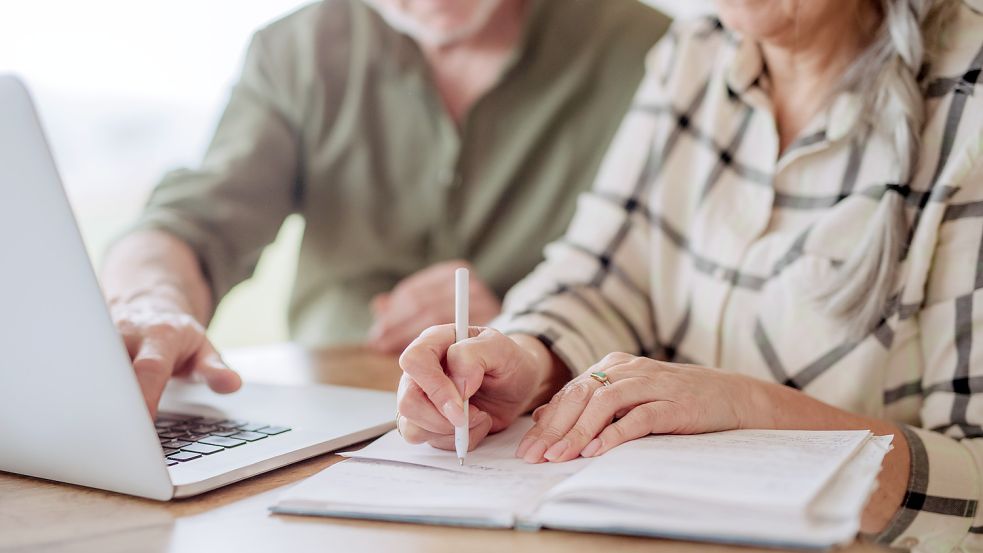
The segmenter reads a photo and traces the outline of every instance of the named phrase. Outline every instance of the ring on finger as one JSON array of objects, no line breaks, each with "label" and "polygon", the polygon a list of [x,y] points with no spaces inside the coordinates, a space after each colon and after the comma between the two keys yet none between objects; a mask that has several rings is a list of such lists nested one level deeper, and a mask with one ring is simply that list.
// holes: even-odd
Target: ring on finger
[{"label": "ring on finger", "polygon": [[600,383],[604,386],[610,386],[611,382],[606,372],[600,371],[597,371],[590,373],[589,377]]}]

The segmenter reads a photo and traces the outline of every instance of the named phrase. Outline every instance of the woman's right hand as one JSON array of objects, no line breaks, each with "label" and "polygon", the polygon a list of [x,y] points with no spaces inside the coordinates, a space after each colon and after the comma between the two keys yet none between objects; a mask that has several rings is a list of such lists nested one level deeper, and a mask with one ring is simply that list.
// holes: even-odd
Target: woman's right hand
[{"label": "woman's right hand", "polygon": [[470,412],[466,415],[470,433],[470,448],[474,447],[489,434],[504,429],[517,418],[550,398],[569,377],[565,368],[538,339],[528,336],[508,337],[491,328],[471,327],[469,339],[456,343],[454,324],[430,327],[408,346],[399,359],[403,373],[398,392],[399,430],[409,443],[428,443],[434,447],[454,450],[454,426],[464,419],[461,389],[470,400]]},{"label": "woman's right hand", "polygon": [[229,393],[240,389],[241,381],[239,375],[227,367],[205,335],[205,328],[176,301],[164,294],[149,292],[122,299],[116,298],[109,301],[112,318],[124,340],[125,345],[131,358],[140,388],[152,417],[156,417],[157,407],[166,384],[172,376],[196,374],[202,377],[212,390],[221,393]]}]

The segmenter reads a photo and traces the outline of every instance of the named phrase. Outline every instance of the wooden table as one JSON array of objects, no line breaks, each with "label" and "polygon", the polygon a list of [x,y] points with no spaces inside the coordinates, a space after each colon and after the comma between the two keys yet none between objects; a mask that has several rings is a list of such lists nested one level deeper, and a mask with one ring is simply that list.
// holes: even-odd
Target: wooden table
[{"label": "wooden table", "polygon": [[[0,551],[199,552],[250,551],[379,551],[462,552],[487,551],[497,553],[595,551],[696,552],[753,551],[747,548],[659,540],[549,531],[533,532],[464,529],[311,517],[272,515],[267,510],[280,490],[341,460],[339,456],[327,454],[189,499],[163,503],[0,472]],[[328,383],[394,390],[400,373],[394,359],[355,348],[340,348],[311,353],[289,345],[230,352],[226,358],[248,380],[283,384]],[[883,550],[872,545],[858,543],[847,549],[852,553]]]}]

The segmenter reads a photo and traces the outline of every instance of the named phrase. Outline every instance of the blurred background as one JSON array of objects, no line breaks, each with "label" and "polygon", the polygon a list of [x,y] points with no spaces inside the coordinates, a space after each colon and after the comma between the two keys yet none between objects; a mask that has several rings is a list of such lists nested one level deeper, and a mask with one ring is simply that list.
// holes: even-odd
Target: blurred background
[{"label": "blurred background", "polygon": [[[149,192],[167,169],[197,165],[240,68],[244,49],[253,30],[307,3],[311,0],[32,0],[0,2],[0,73],[18,73],[31,88],[89,251],[97,265],[110,242],[137,216]],[[285,308],[294,271],[294,260],[304,222],[293,218],[285,224],[277,241],[267,249],[254,278],[236,288],[223,302],[210,329],[211,338],[221,349],[287,340]],[[713,8],[709,0],[649,0],[656,6],[675,17],[688,17]]]}]

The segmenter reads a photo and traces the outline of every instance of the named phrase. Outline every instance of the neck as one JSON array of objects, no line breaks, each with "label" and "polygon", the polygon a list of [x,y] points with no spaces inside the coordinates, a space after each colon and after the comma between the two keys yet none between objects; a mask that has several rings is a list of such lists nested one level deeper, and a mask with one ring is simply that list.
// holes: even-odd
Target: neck
[{"label": "neck", "polygon": [[853,9],[836,10],[818,24],[809,29],[797,29],[794,20],[785,34],[760,41],[760,48],[770,78],[771,92],[783,150],[827,103],[849,65],[867,45],[880,19],[869,2],[852,4]]},{"label": "neck", "polygon": [[472,52],[478,50],[498,50],[503,49],[510,50],[522,30],[524,20],[526,0],[503,0],[482,28],[470,36],[447,44],[437,45],[424,44],[420,46],[428,59],[438,59],[453,55],[456,52]]},{"label": "neck", "polygon": [[519,41],[527,15],[526,5],[528,0],[503,0],[483,28],[470,36],[446,45],[421,45],[423,53],[432,71],[438,90],[451,117],[459,124],[475,102],[497,82],[506,63]]}]

